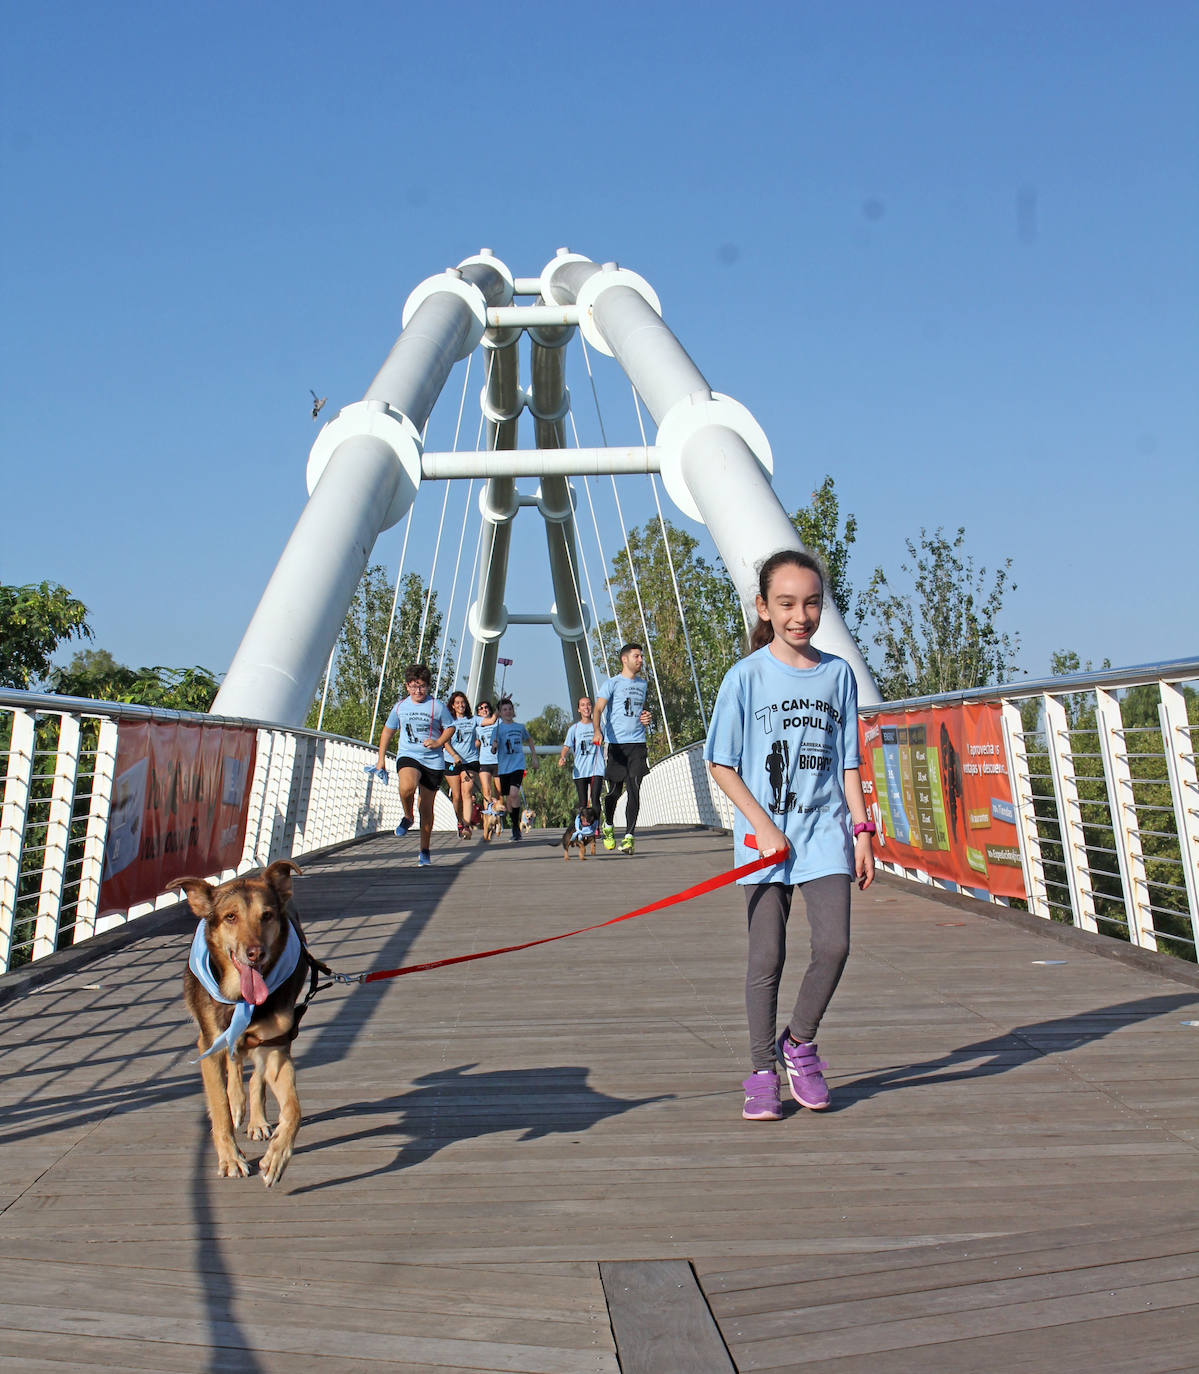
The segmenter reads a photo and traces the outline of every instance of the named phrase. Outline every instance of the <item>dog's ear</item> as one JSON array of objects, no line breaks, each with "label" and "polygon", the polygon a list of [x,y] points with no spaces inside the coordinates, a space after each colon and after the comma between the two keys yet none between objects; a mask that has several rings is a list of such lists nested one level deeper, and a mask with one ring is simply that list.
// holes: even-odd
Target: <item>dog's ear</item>
[{"label": "dog's ear", "polygon": [[274,862],[265,870],[264,877],[276,894],[281,906],[286,905],[292,894],[292,875],[302,875],[299,866],[290,860],[279,860]]},{"label": "dog's ear", "polygon": [[209,919],[213,912],[213,898],[216,892],[206,881],[195,877],[185,876],[172,883],[172,889],[181,888],[185,892],[189,906],[194,914],[201,919]]}]

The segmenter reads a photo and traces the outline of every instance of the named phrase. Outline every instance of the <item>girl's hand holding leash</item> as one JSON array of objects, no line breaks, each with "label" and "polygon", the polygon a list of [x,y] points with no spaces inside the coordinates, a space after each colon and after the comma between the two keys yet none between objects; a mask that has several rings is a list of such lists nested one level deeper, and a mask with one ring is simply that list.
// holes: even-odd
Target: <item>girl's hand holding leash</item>
[{"label": "girl's hand holding leash", "polygon": [[756,832],[757,847],[762,857],[766,858],[780,851],[787,851],[787,841],[783,833],[770,822],[765,825],[759,826]]},{"label": "girl's hand holding leash", "polygon": [[874,882],[875,872],[875,863],[872,845],[872,833],[864,832],[857,835],[854,842],[855,854],[855,867],[857,882],[860,890],[864,891]]}]

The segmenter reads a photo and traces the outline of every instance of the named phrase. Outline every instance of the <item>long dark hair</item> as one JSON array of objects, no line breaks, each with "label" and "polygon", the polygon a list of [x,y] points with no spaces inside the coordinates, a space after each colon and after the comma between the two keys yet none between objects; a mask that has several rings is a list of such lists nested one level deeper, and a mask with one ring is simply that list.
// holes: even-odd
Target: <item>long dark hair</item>
[{"label": "long dark hair", "polygon": [[471,707],[470,701],[464,692],[459,690],[452,693],[447,704],[452,715],[453,714],[455,701],[459,699],[463,702],[464,708],[464,718],[469,718],[474,714]]},{"label": "long dark hair", "polygon": [[[779,568],[789,565],[814,572],[820,579],[822,599],[826,583],[824,568],[814,555],[802,550],[783,549],[771,555],[763,561],[759,568],[759,594],[764,602],[768,600],[769,587],[774,574]],[[752,652],[770,643],[774,637],[774,629],[770,621],[759,616],[750,634],[749,647]]]}]

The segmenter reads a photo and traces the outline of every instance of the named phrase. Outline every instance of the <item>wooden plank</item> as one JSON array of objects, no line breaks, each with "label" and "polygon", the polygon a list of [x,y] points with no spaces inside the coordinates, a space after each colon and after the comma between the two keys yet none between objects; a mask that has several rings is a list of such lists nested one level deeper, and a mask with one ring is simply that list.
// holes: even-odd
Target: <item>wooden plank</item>
[{"label": "wooden plank", "polygon": [[688,1263],[680,1260],[606,1261],[599,1265],[622,1374],[676,1374],[683,1369],[689,1374],[736,1374],[728,1352]]}]

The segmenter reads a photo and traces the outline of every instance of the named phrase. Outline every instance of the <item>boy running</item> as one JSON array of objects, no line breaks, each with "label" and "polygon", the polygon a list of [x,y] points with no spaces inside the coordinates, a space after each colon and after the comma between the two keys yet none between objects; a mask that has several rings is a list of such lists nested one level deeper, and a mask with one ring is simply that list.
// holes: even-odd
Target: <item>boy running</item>
[{"label": "boy running", "polygon": [[445,758],[442,751],[461,761],[451,748],[445,749],[454,735],[454,721],[447,707],[440,701],[430,700],[431,674],[426,664],[413,664],[405,671],[405,684],[409,695],[393,708],[381,733],[378,752],[378,770],[385,770],[388,745],[394,736],[399,735],[396,766],[403,818],[394,833],[401,837],[407,834],[413,823],[413,801],[419,786],[420,844],[418,863],[423,867],[431,865],[430,847],[435,798],[443,780]]},{"label": "boy running", "polygon": [[601,687],[595,704],[593,742],[598,746],[607,741],[608,753],[604,776],[608,786],[604,802],[603,846],[610,851],[616,847],[613,823],[616,806],[622,790],[627,786],[626,831],[619,848],[632,855],[635,846],[634,835],[639,809],[641,783],[648,770],[646,728],[651,722],[650,712],[646,709],[647,683],[639,676],[643,662],[642,646],[629,642],[620,649],[621,673],[608,679]]}]

